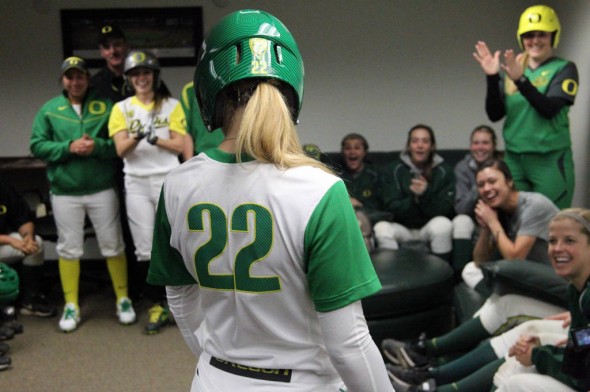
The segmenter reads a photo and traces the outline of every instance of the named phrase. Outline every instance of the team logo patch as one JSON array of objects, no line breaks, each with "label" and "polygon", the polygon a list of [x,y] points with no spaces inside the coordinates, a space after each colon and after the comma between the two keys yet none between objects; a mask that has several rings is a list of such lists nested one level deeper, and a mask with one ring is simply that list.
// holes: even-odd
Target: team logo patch
[{"label": "team logo patch", "polygon": [[2,215],[6,214],[7,210],[8,210],[6,206],[7,205],[1,205],[0,203],[0,215]]}]

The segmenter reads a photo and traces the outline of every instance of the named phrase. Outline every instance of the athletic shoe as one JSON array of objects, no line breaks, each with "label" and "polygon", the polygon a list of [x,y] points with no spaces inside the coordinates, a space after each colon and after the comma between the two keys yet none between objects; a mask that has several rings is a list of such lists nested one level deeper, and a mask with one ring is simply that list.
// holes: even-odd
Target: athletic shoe
[{"label": "athletic shoe", "polygon": [[28,300],[24,300],[21,304],[20,313],[23,315],[29,315],[46,318],[47,317],[52,317],[57,314],[57,310],[54,306],[50,304],[47,298],[43,295],[37,295]]},{"label": "athletic shoe", "polygon": [[0,325],[0,341],[7,340],[14,338],[15,332],[14,330],[8,327],[6,327],[2,325],[1,327]]},{"label": "athletic shoe", "polygon": [[400,366],[390,364],[386,364],[386,368],[389,375],[395,377],[400,380],[410,384],[418,385],[431,378],[432,378],[432,374],[428,369],[414,368],[407,369]]},{"label": "athletic shoe", "polygon": [[14,333],[14,334],[18,334],[23,333],[24,329],[24,326],[20,323],[15,320],[7,322],[6,322],[2,325],[3,327],[11,329]]},{"label": "athletic shoe", "polygon": [[127,297],[122,297],[117,304],[117,315],[121,324],[126,325],[133,324],[136,320],[136,314],[133,308],[131,300]]},{"label": "athletic shoe", "polygon": [[0,307],[0,326],[13,330],[14,334],[22,333],[24,329],[22,324],[16,321],[16,310],[14,306],[10,305],[6,306]]},{"label": "athletic shoe", "polygon": [[3,370],[10,368],[11,364],[11,358],[7,356],[3,355],[0,355],[0,371]]},{"label": "athletic shoe", "polygon": [[396,392],[436,392],[436,384],[432,378],[424,382],[417,385],[411,384],[399,379],[388,372],[391,383],[395,391]]},{"label": "athletic shoe", "polygon": [[381,346],[383,353],[387,360],[396,365],[406,368],[422,367],[430,365],[431,359],[426,354],[423,341],[426,339],[423,333],[418,340],[410,343],[392,339],[384,339]]},{"label": "athletic shoe", "polygon": [[6,343],[0,342],[0,356],[2,356],[8,352],[9,350],[10,352],[10,346]]},{"label": "athletic shoe", "polygon": [[80,313],[78,307],[73,303],[67,303],[64,307],[63,313],[61,318],[59,322],[59,328],[64,332],[70,332],[75,330],[80,322]]},{"label": "athletic shoe", "polygon": [[155,304],[148,311],[149,315],[149,319],[148,323],[145,327],[146,333],[150,335],[159,333],[161,328],[166,325],[170,322],[170,312],[168,307],[164,304]]}]

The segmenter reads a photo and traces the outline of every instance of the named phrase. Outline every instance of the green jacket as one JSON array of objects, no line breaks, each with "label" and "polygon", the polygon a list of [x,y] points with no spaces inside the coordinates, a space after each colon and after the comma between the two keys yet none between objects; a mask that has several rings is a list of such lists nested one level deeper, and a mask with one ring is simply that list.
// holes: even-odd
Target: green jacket
[{"label": "green jacket", "polygon": [[344,170],[340,175],[344,182],[350,197],[354,197],[363,204],[363,209],[366,213],[369,219],[373,225],[379,221],[384,220],[391,220],[391,214],[386,211],[386,200],[388,199],[387,188],[384,183],[382,174],[375,169],[371,163],[365,163],[363,170],[359,173],[354,174]]},{"label": "green jacket", "polygon": [[[113,140],[108,137],[108,121],[112,106],[111,100],[97,98],[90,89],[82,107],[82,117],[78,116],[71,104],[64,93],[46,102],[35,116],[30,144],[31,151],[34,156],[47,162],[47,173],[52,193],[59,195],[85,195],[95,193],[113,187],[117,156]],[[71,142],[80,138],[84,134],[89,135],[95,142],[94,151],[88,156],[81,156],[71,153],[69,149]]]},{"label": "green jacket", "polygon": [[181,105],[184,111],[187,123],[187,131],[192,136],[194,144],[194,149],[196,154],[218,146],[222,141],[224,137],[221,128],[219,128],[211,132],[208,131],[202,120],[200,110],[195,96],[194,83],[190,82],[184,86],[181,96]]},{"label": "green jacket", "polygon": [[400,158],[388,165],[385,171],[385,181],[391,183],[387,185],[391,192],[391,196],[387,204],[387,210],[393,214],[393,220],[409,228],[421,228],[430,220],[436,216],[444,216],[452,218],[454,214],[455,182],[455,176],[453,168],[442,159],[439,155],[435,155],[432,170],[432,177],[425,192],[419,198],[409,189],[413,176],[420,171],[411,162],[409,156],[405,153],[401,153]]}]

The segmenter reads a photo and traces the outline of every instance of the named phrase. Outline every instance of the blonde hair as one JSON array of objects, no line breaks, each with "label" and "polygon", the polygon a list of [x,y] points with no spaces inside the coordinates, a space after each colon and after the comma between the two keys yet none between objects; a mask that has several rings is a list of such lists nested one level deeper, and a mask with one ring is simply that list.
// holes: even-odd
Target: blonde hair
[{"label": "blonde hair", "polygon": [[590,210],[581,208],[570,208],[559,211],[553,218],[551,222],[566,219],[571,219],[577,222],[581,227],[580,232],[588,238],[588,242],[590,242]]},{"label": "blonde hair", "polygon": [[[299,141],[289,108],[276,82],[268,80],[256,84],[251,96],[239,97],[237,105],[242,105],[241,101],[245,101],[245,110],[239,128],[236,146],[236,154],[238,162],[240,162],[242,152],[261,162],[274,164],[280,169],[286,169],[301,166],[311,166],[319,168],[327,172],[332,173],[330,169],[322,163],[306,155],[303,150]],[[226,105],[227,114],[231,117],[236,112]],[[232,120],[226,117],[224,124]]]}]

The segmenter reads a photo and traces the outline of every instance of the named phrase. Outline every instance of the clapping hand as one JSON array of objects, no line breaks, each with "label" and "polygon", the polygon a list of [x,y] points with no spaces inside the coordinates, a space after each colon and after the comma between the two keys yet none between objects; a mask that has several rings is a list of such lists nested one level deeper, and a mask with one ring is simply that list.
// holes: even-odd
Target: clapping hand
[{"label": "clapping hand", "polygon": [[475,50],[476,50],[473,54],[473,56],[480,65],[486,75],[491,75],[498,74],[500,70],[500,50],[497,51],[492,55],[486,43],[482,41],[478,41],[475,46]]}]

